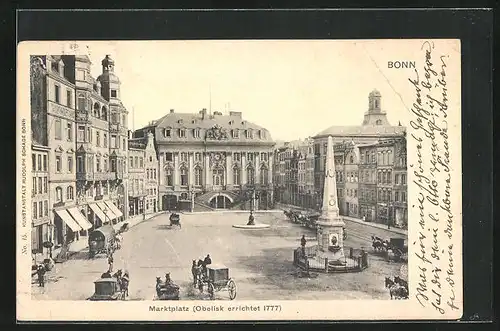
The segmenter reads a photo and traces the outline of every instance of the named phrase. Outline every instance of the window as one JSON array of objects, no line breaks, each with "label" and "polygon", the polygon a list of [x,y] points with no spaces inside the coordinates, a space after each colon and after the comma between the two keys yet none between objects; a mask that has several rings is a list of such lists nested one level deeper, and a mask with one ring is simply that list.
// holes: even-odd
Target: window
[{"label": "window", "polygon": [[56,201],[58,202],[62,202],[62,188],[60,187],[56,187]]},{"label": "window", "polygon": [[180,155],[181,162],[187,162],[187,153],[183,152],[181,152]]},{"label": "window", "polygon": [[60,103],[60,87],[57,85],[55,85],[54,92],[54,99],[56,103]]},{"label": "window", "polygon": [[157,176],[156,175],[156,169],[153,169],[153,177],[156,181]]},{"label": "window", "polygon": [[169,127],[168,129],[164,129],[163,132],[164,137],[171,137],[171,130]]},{"label": "window", "polygon": [[133,167],[134,161],[134,159],[131,155],[129,158],[129,168],[133,168],[134,166]]},{"label": "window", "polygon": [[88,142],[92,142],[92,130],[89,128],[87,128],[87,134],[86,141]]},{"label": "window", "polygon": [[252,130],[249,129],[245,131],[246,137],[248,139],[249,139],[253,138],[253,134]]},{"label": "window", "polygon": [[378,172],[377,175],[377,180],[379,184],[382,182],[381,172]]},{"label": "window", "polygon": [[394,184],[398,185],[399,183],[399,174],[395,174],[395,177]]},{"label": "window", "polygon": [[193,128],[193,134],[194,138],[199,138],[200,136],[200,130],[199,128],[195,128],[194,130]]},{"label": "window", "polygon": [[140,157],[139,160],[140,168],[144,168],[144,161],[143,157]]},{"label": "window", "polygon": [[46,177],[44,177],[43,182],[43,191],[44,193],[48,193],[48,178]]},{"label": "window", "polygon": [[77,173],[84,172],[84,166],[83,157],[81,156],[77,156],[77,167],[76,171],[79,172]]},{"label": "window", "polygon": [[241,154],[239,153],[234,153],[233,155],[234,161],[240,162],[241,160]]},{"label": "window", "polygon": [[122,141],[122,150],[125,151],[126,149],[126,141],[124,138]]},{"label": "window", "polygon": [[182,186],[187,186],[188,184],[188,180],[187,169],[183,168],[182,168],[180,173],[181,185]]},{"label": "window", "polygon": [[166,153],[165,154],[165,160],[168,161],[173,161],[173,153],[169,152],[168,152]]},{"label": "window", "polygon": [[180,129],[178,130],[179,134],[178,132],[180,138],[185,138],[186,136],[186,130],[184,129]]},{"label": "window", "polygon": [[173,177],[172,170],[171,168],[167,168],[166,171],[166,186],[173,186]]},{"label": "window", "polygon": [[240,169],[236,167],[234,168],[233,169],[233,184],[236,185],[241,185],[240,180]]},{"label": "window", "polygon": [[67,158],[68,164],[68,171],[69,173],[73,173],[73,158],[72,156],[68,156],[68,160]]},{"label": "window", "polygon": [[255,182],[255,173],[253,168],[251,167],[250,166],[247,170],[247,180],[248,184],[249,184],[253,185]]},{"label": "window", "polygon": [[268,161],[268,157],[267,153],[261,153],[261,159],[262,161],[266,161],[266,162]]},{"label": "window", "polygon": [[111,90],[111,96],[112,98],[116,98],[117,96],[117,91],[115,90]]},{"label": "window", "polygon": [[376,121],[376,125],[381,125],[382,123],[382,122],[380,119]]},{"label": "window", "polygon": [[55,139],[60,140],[62,139],[62,128],[61,119],[55,119]]},{"label": "window", "polygon": [[402,185],[406,185],[406,176],[407,175],[403,174],[401,176],[401,181]]},{"label": "window", "polygon": [[107,148],[108,146],[107,135],[105,132],[103,135],[103,147]]},{"label": "window", "polygon": [[153,162],[153,159],[151,155],[149,158],[149,162]]},{"label": "window", "polygon": [[248,162],[254,162],[254,154],[252,153],[248,153],[247,156]]},{"label": "window", "polygon": [[37,191],[37,182],[36,177],[33,177],[32,180],[33,185],[32,190],[32,196],[36,195]]},{"label": "window", "polygon": [[83,94],[79,94],[77,100],[78,111],[79,110],[86,110],[86,100],[84,95]]},{"label": "window", "polygon": [[62,169],[61,168],[62,166],[61,161],[62,163],[61,157],[63,156],[59,155],[56,155],[56,172],[60,173]]},{"label": "window", "polygon": [[113,148],[116,147],[116,135],[111,135],[111,146],[109,146]]},{"label": "window", "polygon": [[401,192],[401,200],[402,202],[406,202],[406,192]]},{"label": "window", "polygon": [[33,202],[33,219],[37,219],[38,215],[37,210],[37,206],[38,206],[37,202]]},{"label": "window", "polygon": [[41,171],[42,169],[42,159],[40,154],[37,155],[38,167],[38,171]]},{"label": "window", "polygon": [[36,154],[32,154],[32,171],[36,171]]},{"label": "window", "polygon": [[267,168],[263,167],[261,167],[260,172],[260,183],[266,185],[268,184],[268,172]]},{"label": "window", "polygon": [[48,200],[45,200],[44,203],[44,216],[48,216]]},{"label": "window", "polygon": [[67,200],[73,200],[74,196],[74,193],[73,188],[74,187],[71,186],[67,187]]},{"label": "window", "polygon": [[85,141],[85,127],[83,126],[78,126],[78,136],[77,138],[79,142],[81,142]]},{"label": "window", "polygon": [[213,185],[224,185],[224,173],[223,169],[219,168],[217,168],[213,170]]},{"label": "window", "polygon": [[100,156],[96,156],[96,170],[97,172],[101,172],[101,158]]},{"label": "window", "polygon": [[108,164],[108,160],[105,156],[104,161],[104,171],[107,172],[109,171]]},{"label": "window", "polygon": [[202,184],[202,170],[199,168],[195,168],[195,181],[194,185],[199,186],[203,185]]},{"label": "window", "polygon": [[138,162],[138,158],[136,155],[134,158],[134,168],[138,168],[139,160]]},{"label": "window", "polygon": [[77,70],[77,80],[84,81],[86,80],[86,76],[85,74],[87,73],[83,70]]},{"label": "window", "polygon": [[233,129],[232,132],[232,137],[237,139],[238,137],[239,139],[239,130],[237,129]]},{"label": "window", "polygon": [[96,133],[96,146],[99,147],[100,147],[100,133],[98,130]]},{"label": "window", "polygon": [[400,192],[396,191],[394,197],[394,199],[396,202],[399,201],[399,193]]},{"label": "window", "polygon": [[71,90],[67,90],[66,97],[66,99],[67,103],[66,101],[67,106],[71,108],[72,106],[72,97]]},{"label": "window", "polygon": [[354,197],[357,197],[358,191],[357,193],[357,189],[354,189]]}]

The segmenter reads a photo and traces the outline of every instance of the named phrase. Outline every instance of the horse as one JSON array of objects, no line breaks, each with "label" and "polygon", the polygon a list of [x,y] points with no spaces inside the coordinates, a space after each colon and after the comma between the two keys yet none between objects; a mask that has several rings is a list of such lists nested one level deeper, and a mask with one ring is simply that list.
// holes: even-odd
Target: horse
[{"label": "horse", "polygon": [[383,245],[385,244],[384,243],[380,238],[372,236],[372,247],[373,247],[375,251],[381,251],[385,249],[387,247]]},{"label": "horse", "polygon": [[385,280],[385,287],[389,289],[391,300],[396,299],[394,300],[404,299],[408,299],[408,292],[407,288],[404,287],[390,279],[390,278],[386,277]]},{"label": "horse", "polygon": [[399,276],[395,276],[394,279],[394,283],[396,283],[404,287],[408,290],[408,282],[404,280],[400,277]]}]

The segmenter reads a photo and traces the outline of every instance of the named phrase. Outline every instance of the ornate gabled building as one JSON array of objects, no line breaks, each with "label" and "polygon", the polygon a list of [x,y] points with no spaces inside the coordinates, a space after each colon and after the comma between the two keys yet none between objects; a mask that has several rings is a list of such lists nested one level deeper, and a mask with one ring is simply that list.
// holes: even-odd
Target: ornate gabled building
[{"label": "ornate gabled building", "polygon": [[[120,82],[113,72],[114,63],[108,55],[102,62],[103,72],[96,80],[90,75],[91,62],[87,56],[43,55],[31,57],[31,121],[33,145],[34,173],[37,194],[33,196],[33,209],[37,201],[37,216],[33,222],[34,247],[40,252],[41,248],[40,241],[49,242],[57,248],[78,240],[103,224],[122,220],[126,205],[126,164],[127,112],[119,99]],[[39,188],[40,180],[42,184],[40,193]]]},{"label": "ornate gabled building", "polygon": [[197,113],[177,113],[173,110],[158,120],[154,121],[147,126],[134,132],[134,138],[145,137],[149,131],[153,133],[159,164],[159,189],[160,209],[169,210],[178,208],[199,210],[204,209],[215,209],[248,208],[265,209],[270,208],[273,197],[272,172],[272,155],[274,143],[268,131],[264,128],[243,119],[241,112],[230,111],[227,116],[219,112],[209,113],[204,109]]}]

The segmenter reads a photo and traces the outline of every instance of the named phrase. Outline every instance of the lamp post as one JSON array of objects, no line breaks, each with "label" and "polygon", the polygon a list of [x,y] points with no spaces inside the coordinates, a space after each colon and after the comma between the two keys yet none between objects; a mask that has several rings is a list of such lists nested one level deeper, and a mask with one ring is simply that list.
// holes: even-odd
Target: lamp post
[{"label": "lamp post", "polygon": [[[109,218],[107,214],[108,210],[106,207],[103,209],[104,214],[106,219],[104,220],[105,222],[103,223],[106,223],[107,219]],[[110,224],[111,226],[111,220],[109,220]]]}]

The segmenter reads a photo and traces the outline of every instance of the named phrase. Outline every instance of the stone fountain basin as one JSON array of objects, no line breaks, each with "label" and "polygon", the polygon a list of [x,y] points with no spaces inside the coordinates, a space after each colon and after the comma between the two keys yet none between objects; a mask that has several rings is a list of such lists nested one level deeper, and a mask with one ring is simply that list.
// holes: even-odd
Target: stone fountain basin
[{"label": "stone fountain basin", "polygon": [[253,225],[239,224],[231,225],[235,228],[248,229],[261,229],[268,228],[271,226],[268,224],[261,224],[257,223]]}]

